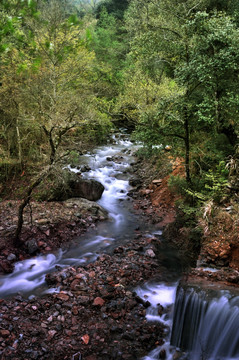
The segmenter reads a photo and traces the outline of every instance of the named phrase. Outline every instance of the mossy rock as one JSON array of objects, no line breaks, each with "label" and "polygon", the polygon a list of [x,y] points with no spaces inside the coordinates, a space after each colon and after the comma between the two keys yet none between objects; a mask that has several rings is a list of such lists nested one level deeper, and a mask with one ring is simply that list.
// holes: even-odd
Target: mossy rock
[{"label": "mossy rock", "polygon": [[100,199],[104,190],[104,186],[99,182],[95,180],[91,179],[84,179],[78,174],[72,172],[68,169],[58,169],[48,175],[48,176],[40,185],[37,190],[34,197],[41,201],[63,201],[74,197],[84,198],[92,201],[96,201]]}]

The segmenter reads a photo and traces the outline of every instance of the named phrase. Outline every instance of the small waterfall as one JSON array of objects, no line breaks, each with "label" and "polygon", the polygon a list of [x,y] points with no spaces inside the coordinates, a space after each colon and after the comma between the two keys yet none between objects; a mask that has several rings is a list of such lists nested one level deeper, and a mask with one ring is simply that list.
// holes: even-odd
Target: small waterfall
[{"label": "small waterfall", "polygon": [[224,360],[239,359],[239,296],[233,296],[227,291],[220,292],[220,296],[216,297],[209,290],[209,294],[204,291],[197,292],[194,288],[187,288],[179,287],[177,293],[174,311],[173,328],[171,338],[171,344],[189,353],[189,360]]}]

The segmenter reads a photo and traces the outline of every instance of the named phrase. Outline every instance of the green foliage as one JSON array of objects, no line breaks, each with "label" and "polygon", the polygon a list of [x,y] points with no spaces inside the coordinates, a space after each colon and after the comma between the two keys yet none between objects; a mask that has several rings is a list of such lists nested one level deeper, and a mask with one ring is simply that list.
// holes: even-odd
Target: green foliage
[{"label": "green foliage", "polygon": [[96,12],[96,16],[99,17],[103,8],[105,8],[109,14],[113,15],[116,18],[120,20],[122,20],[124,16],[124,14],[129,4],[129,0],[119,0],[121,1],[115,0],[102,0],[104,1],[100,2],[97,8]]},{"label": "green foliage", "polygon": [[[63,1],[3,0],[0,5],[0,113],[0,153],[4,160],[21,162],[45,160],[50,152],[46,145],[53,146],[54,152],[69,129],[75,128],[74,139],[90,144],[105,142],[112,128],[111,118],[123,120],[134,127],[133,138],[144,143],[139,153],[146,157],[163,155],[162,147],[168,144],[172,146],[171,155],[184,156],[187,180],[176,178],[170,180],[170,186],[185,197],[185,202],[196,207],[209,198],[219,203],[225,196],[228,176],[225,170],[225,159],[234,154],[239,132],[239,92],[238,88],[239,66],[239,6],[236,1],[216,0],[165,0],[160,2],[152,0],[109,0],[101,1],[69,0]],[[73,161],[76,161],[76,154],[72,153]]]},{"label": "green foliage", "polygon": [[78,166],[79,164],[79,152],[75,150],[71,150],[68,155],[67,157],[69,162],[72,166]]},{"label": "green foliage", "polygon": [[123,67],[128,46],[126,42],[125,35],[122,25],[113,14],[108,13],[106,8],[102,6],[96,26],[89,34],[88,30],[88,38],[89,48],[94,50],[98,62],[97,63],[95,70],[98,73],[101,80],[102,88],[106,89],[103,94],[109,98],[109,100],[116,96],[117,96],[118,90],[122,82],[122,76],[121,72]]},{"label": "green foliage", "polygon": [[207,201],[212,200],[217,203],[220,203],[227,195],[227,188],[229,184],[228,180],[228,176],[229,172],[224,161],[221,161],[214,170],[210,169],[209,171],[204,173],[201,177],[192,178],[192,184],[189,185],[184,178],[177,176],[171,176],[169,182],[169,186],[172,191],[183,196],[183,203],[187,204],[193,207],[200,207],[203,203]]}]

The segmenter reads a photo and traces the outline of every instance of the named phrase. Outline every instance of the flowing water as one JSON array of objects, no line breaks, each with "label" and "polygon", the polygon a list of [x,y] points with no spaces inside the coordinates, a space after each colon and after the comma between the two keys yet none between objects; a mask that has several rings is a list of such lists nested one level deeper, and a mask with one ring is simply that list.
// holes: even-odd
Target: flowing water
[{"label": "flowing water", "polygon": [[238,294],[232,294],[227,290],[223,290],[217,291],[209,288],[205,289],[192,287],[180,288],[178,290],[176,299],[171,342],[173,345],[189,351],[189,360],[208,360],[239,359],[239,298]]},{"label": "flowing water", "polygon": [[[133,236],[135,228],[139,226],[137,217],[131,211],[131,202],[127,194],[130,189],[127,171],[134,158],[133,154],[136,148],[128,139],[124,134],[117,138],[114,134],[113,138],[114,144],[98,147],[93,153],[87,154],[81,158],[81,164],[87,164],[91,170],[82,174],[86,178],[93,178],[101,182],[104,185],[105,189],[101,199],[97,202],[109,211],[110,220],[98,224],[96,230],[88,230],[86,234],[73,242],[70,248],[66,252],[60,251],[45,256],[41,255],[29,260],[22,261],[15,264],[14,273],[0,277],[0,297],[6,297],[11,296],[19,292],[23,295],[28,296],[35,294],[39,295],[47,289],[44,286],[46,273],[53,271],[57,268],[71,265],[78,266],[95,260],[100,252],[108,250]],[[80,172],[75,168],[69,168],[75,172]],[[53,291],[58,289],[52,289],[48,291]]]},{"label": "flowing water", "polygon": [[[230,294],[227,290],[212,294],[208,291],[200,291],[192,287],[186,289],[178,286],[178,279],[180,275],[178,259],[166,246],[161,264],[167,267],[168,274],[165,278],[165,283],[152,284],[148,283],[136,289],[137,295],[151,303],[146,315],[147,321],[162,322],[165,326],[165,335],[166,341],[164,345],[153,350],[144,360],[154,360],[162,358],[169,360],[177,359],[198,360],[239,360],[239,296]],[[89,178],[93,178],[101,182],[105,188],[102,198],[97,202],[109,211],[110,220],[98,224],[96,229],[88,230],[84,236],[74,240],[69,250],[46,255],[40,255],[32,259],[16,263],[14,273],[0,277],[0,297],[8,297],[18,293],[27,296],[40,295],[45,292],[55,292],[59,289],[48,289],[45,285],[45,275],[59,267],[82,265],[95,260],[99,253],[112,250],[112,248],[134,236],[136,228],[140,227],[149,235],[161,237],[161,232],[140,223],[139,219],[133,214],[131,202],[127,194],[130,189],[128,178],[129,165],[134,159],[133,154],[136,147],[124,135],[123,138],[114,138],[116,144],[99,147],[92,154],[87,154],[80,160],[92,169],[82,176]],[[159,316],[159,307],[168,310]],[[163,348],[164,358],[160,354]],[[75,167],[70,170],[77,172]]]}]

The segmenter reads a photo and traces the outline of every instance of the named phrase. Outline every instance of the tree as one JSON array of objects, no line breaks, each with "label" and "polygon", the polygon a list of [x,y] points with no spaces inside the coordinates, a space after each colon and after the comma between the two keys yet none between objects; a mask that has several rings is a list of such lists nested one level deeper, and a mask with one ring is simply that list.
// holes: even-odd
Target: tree
[{"label": "tree", "polygon": [[80,16],[82,16],[88,13],[96,12],[97,6],[100,0],[69,0],[69,1],[77,10]]},{"label": "tree", "polygon": [[117,19],[119,20],[123,20],[125,11],[126,11],[129,5],[129,0],[120,0],[122,1],[114,0],[104,0],[100,2],[96,10],[96,14],[97,18],[99,18],[103,9],[106,9],[107,13],[113,16]]},{"label": "tree", "polygon": [[237,135],[238,127],[237,122],[238,114],[239,98],[238,85],[239,67],[238,63],[239,57],[239,53],[238,38],[239,32],[235,24],[231,19],[223,13],[215,13],[211,16],[205,12],[198,12],[187,24],[189,31],[192,35],[193,41],[193,46],[190,53],[190,64],[186,67],[181,67],[178,71],[178,76],[183,82],[186,78],[190,78],[195,88],[195,95],[192,101],[194,102],[196,115],[199,123],[204,124],[207,129],[213,126],[216,131],[225,135],[233,147],[237,142]]},{"label": "tree", "polygon": [[[237,116],[237,93],[235,85],[237,81],[237,44],[235,40],[238,36],[236,27],[230,19],[223,13],[210,14],[201,12],[208,3],[191,0],[158,2],[153,0],[146,1],[132,1],[127,16],[127,26],[131,40],[131,59],[136,59],[141,63],[141,67],[156,84],[160,84],[165,75],[173,80],[177,85],[178,92],[170,93],[170,96],[158,96],[156,100],[158,104],[158,112],[155,112],[150,121],[158,124],[158,131],[163,138],[171,137],[183,141],[185,154],[185,170],[187,182],[191,183],[190,164],[190,148],[198,139],[197,133],[208,132],[212,135],[216,132],[223,132],[233,145],[236,138],[236,129],[230,118]],[[226,110],[226,104],[231,103],[230,111]],[[220,40],[219,36],[223,36],[223,41]],[[215,90],[219,85],[220,91]]]},{"label": "tree", "polygon": [[87,119],[94,117],[93,103],[94,99],[93,87],[91,81],[93,74],[94,53],[87,50],[84,39],[84,31],[73,17],[66,19],[65,14],[58,2],[53,0],[47,6],[42,3],[40,21],[32,21],[28,26],[34,37],[34,43],[33,56],[25,54],[25,60],[21,67],[22,76],[24,85],[22,91],[22,95],[24,99],[28,98],[28,106],[24,109],[26,117],[29,113],[43,130],[48,139],[50,150],[50,164],[54,162],[56,152],[61,142],[63,136],[68,130]]},{"label": "tree", "polygon": [[[20,245],[20,237],[23,221],[23,215],[24,209],[31,199],[33,191],[53,168],[57,160],[57,153],[63,137],[73,127],[80,126],[91,122],[100,124],[103,118],[105,122],[109,120],[100,114],[96,107],[97,103],[92,83],[95,57],[93,52],[87,49],[84,35],[86,30],[81,27],[82,23],[77,20],[75,16],[66,17],[64,10],[56,0],[52,0],[48,4],[38,3],[40,14],[38,19],[29,19],[26,26],[32,45],[30,51],[17,52],[13,60],[14,70],[18,69],[19,82],[15,99],[17,103],[18,113],[24,120],[32,122],[44,132],[49,144],[49,163],[29,186],[24,199],[19,208],[18,226],[15,236],[17,245]],[[22,60],[19,64],[19,56]]]},{"label": "tree", "polygon": [[0,5],[0,86],[1,97],[0,101],[1,117],[0,122],[2,131],[0,131],[0,137],[1,141],[3,158],[7,155],[8,158],[18,156],[19,162],[22,163],[22,141],[20,131],[20,124],[18,104],[15,97],[17,85],[14,83],[17,77],[17,73],[13,73],[11,56],[12,52],[16,52],[28,47],[27,38],[22,30],[25,20],[32,17],[37,17],[36,4],[34,1],[23,1],[19,2],[14,0],[10,2],[3,0]]}]

